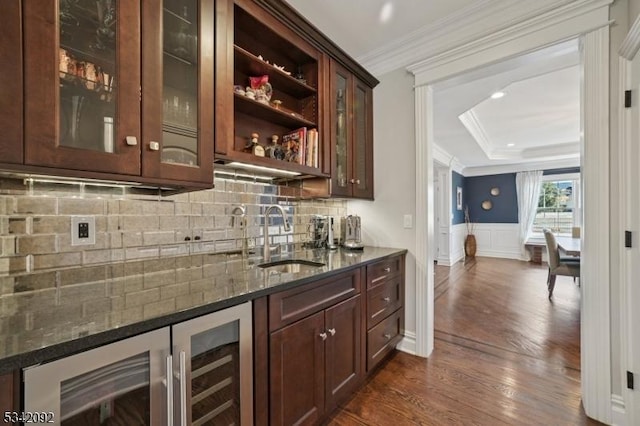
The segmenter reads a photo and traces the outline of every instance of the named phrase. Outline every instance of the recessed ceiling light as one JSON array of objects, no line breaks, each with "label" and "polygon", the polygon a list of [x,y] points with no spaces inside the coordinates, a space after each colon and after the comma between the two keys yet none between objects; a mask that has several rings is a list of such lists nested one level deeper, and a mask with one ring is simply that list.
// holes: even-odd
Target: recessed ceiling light
[{"label": "recessed ceiling light", "polygon": [[381,23],[385,23],[389,21],[391,19],[393,12],[393,6],[392,2],[388,1],[381,7],[379,18]]},{"label": "recessed ceiling light", "polygon": [[508,142],[507,147],[513,147],[516,145],[513,143],[509,143]]},{"label": "recessed ceiling light", "polygon": [[502,98],[505,94],[505,93],[501,91],[496,91],[498,92],[494,92],[491,96],[492,99],[497,99]]}]

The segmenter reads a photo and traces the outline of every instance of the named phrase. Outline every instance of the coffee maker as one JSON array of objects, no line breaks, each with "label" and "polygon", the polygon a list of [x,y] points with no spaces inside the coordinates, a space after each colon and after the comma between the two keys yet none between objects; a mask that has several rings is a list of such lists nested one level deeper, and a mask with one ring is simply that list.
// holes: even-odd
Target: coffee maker
[{"label": "coffee maker", "polygon": [[316,215],[311,218],[309,226],[310,226],[310,236],[311,240],[310,244],[312,248],[325,248],[331,250],[339,248],[335,245],[334,228],[333,230],[334,220],[333,216],[328,216]]},{"label": "coffee maker", "polygon": [[349,215],[342,218],[341,221],[341,227],[343,246],[348,249],[352,249],[356,250],[363,249],[364,246],[362,242],[361,235],[361,218],[357,215]]}]

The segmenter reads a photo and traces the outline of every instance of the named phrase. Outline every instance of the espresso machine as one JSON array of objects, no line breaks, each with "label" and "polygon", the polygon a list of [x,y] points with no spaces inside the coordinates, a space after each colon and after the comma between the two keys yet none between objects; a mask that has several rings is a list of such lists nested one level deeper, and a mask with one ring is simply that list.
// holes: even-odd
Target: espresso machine
[{"label": "espresso machine", "polygon": [[334,228],[333,230],[334,220],[333,216],[327,216],[317,215],[312,217],[309,224],[310,236],[311,240],[309,244],[312,248],[325,248],[330,250],[334,250],[338,248],[335,243]]},{"label": "espresso machine", "polygon": [[349,215],[342,218],[341,221],[342,243],[345,248],[349,249],[358,250],[363,249],[364,246],[362,242],[361,233],[361,218],[357,215]]}]

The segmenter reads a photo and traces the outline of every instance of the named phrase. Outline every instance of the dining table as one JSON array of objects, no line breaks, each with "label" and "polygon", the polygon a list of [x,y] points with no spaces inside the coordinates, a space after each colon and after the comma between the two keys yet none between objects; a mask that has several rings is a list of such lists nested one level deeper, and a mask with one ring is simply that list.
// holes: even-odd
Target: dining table
[{"label": "dining table", "polygon": [[582,239],[568,236],[556,236],[556,239],[559,249],[564,252],[568,255],[573,256],[580,256],[581,250],[581,240]]}]

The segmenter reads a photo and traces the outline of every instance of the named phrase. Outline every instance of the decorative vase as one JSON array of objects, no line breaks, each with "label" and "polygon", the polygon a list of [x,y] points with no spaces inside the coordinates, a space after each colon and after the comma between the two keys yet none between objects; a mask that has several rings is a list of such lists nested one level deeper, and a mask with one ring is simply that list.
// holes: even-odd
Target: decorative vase
[{"label": "decorative vase", "polygon": [[477,246],[476,243],[475,235],[471,234],[468,234],[465,239],[464,246],[465,256],[468,257],[475,257],[476,253]]}]

